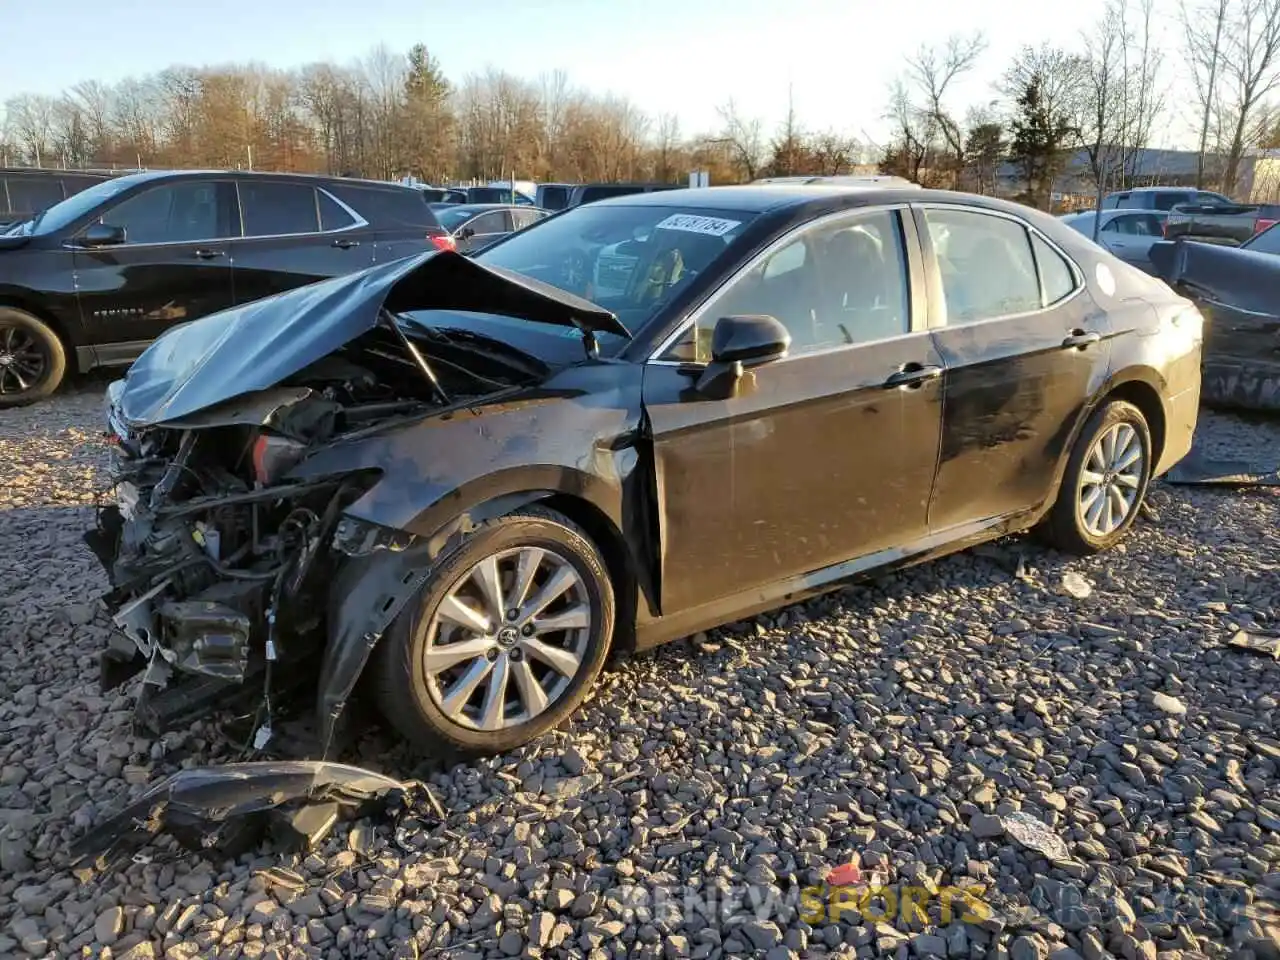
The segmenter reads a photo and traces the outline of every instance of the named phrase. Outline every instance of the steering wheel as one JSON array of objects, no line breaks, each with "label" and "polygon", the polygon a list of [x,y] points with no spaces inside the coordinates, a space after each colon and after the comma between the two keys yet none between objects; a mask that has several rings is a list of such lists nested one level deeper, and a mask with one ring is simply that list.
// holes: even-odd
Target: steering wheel
[{"label": "steering wheel", "polygon": [[560,287],[576,294],[581,294],[585,292],[591,279],[591,265],[589,259],[583,251],[574,249],[570,251],[565,257],[560,266]]}]

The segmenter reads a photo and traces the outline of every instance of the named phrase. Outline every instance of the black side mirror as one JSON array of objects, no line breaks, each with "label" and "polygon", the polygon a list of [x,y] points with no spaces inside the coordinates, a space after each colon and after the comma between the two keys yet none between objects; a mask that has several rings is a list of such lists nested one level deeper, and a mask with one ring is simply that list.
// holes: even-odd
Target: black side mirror
[{"label": "black side mirror", "polygon": [[90,225],[78,238],[79,245],[85,247],[99,247],[123,244],[126,239],[126,232],[124,228],[99,222]]},{"label": "black side mirror", "polygon": [[464,240],[469,240],[475,236],[475,228],[468,226],[461,228],[458,234],[458,238]]},{"label": "black side mirror", "polygon": [[778,319],[767,315],[738,315],[722,317],[718,320],[712,334],[712,360],[700,374],[695,387],[700,394],[715,399],[727,399],[736,395],[746,369],[781,359],[787,355],[791,341],[790,333]]}]

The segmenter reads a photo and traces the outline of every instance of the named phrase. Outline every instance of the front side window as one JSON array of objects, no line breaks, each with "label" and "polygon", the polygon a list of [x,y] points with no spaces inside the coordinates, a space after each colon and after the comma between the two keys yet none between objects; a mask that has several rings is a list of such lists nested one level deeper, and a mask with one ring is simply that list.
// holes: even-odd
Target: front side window
[{"label": "front side window", "polygon": [[100,220],[105,224],[123,228],[126,244],[193,242],[225,238],[229,232],[220,224],[217,182],[184,180],[147,189],[125,200],[105,213]]},{"label": "front side window", "polygon": [[238,183],[241,212],[245,237],[263,237],[311,233],[318,232],[319,226],[316,192],[312,186],[291,183],[242,181]]},{"label": "front side window", "polygon": [[877,341],[909,332],[910,323],[907,264],[898,212],[890,210],[854,214],[810,226],[727,285],[702,309],[699,319],[661,359],[703,363],[710,361],[710,345],[715,324],[725,316],[765,314],[782,321],[791,335],[791,355],[801,355],[847,345]]},{"label": "front side window", "polygon": [[1023,225],[1011,219],[974,211],[942,208],[925,209],[925,217],[941,275],[947,320],[951,324],[985,321],[1041,309],[1041,293],[1028,230]]}]

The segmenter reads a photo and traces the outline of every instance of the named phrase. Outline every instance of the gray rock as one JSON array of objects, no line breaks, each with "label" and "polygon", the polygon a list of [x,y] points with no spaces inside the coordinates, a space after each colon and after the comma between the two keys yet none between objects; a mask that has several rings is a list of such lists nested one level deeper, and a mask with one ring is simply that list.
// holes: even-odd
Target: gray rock
[{"label": "gray rock", "polygon": [[767,950],[781,943],[781,933],[776,924],[770,921],[758,920],[753,919],[743,924],[739,929],[755,949],[762,950]]},{"label": "gray rock", "polygon": [[97,942],[106,945],[114,944],[124,930],[125,918],[123,909],[119,906],[113,906],[101,912],[96,919],[94,926],[94,932]]}]

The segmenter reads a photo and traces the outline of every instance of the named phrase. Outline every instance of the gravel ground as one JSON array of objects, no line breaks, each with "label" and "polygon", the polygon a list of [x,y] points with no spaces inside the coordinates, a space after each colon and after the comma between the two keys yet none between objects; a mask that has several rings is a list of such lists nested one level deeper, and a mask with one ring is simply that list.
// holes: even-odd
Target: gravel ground
[{"label": "gravel ground", "polygon": [[[154,861],[84,882],[66,869],[65,843],[151,781],[184,766],[228,757],[228,744],[208,722],[154,741],[130,731],[130,691],[98,694],[95,657],[109,625],[93,603],[105,580],[79,539],[102,477],[98,381],[36,407],[0,415],[0,956],[231,957],[737,956],[1105,957],[1275,956],[1280,885],[1280,664],[1223,646],[1238,629],[1267,629],[1280,615],[1276,593],[1278,500],[1273,492],[1156,487],[1151,511],[1120,550],[1089,560],[1069,559],[1017,538],[669,647],[613,668],[570,726],[515,754],[430,775],[450,820],[405,836],[373,821],[341,826],[318,853],[303,859],[266,850],[226,863],[154,851]],[[980,884],[984,909],[942,918],[935,898],[923,923],[908,910],[836,914],[799,892],[851,862],[869,879],[926,890]],[[1280,448],[1280,426],[1206,413],[1201,440],[1212,452],[1248,456]],[[402,777],[411,772],[394,740],[375,731],[352,758]],[[1018,810],[1044,826],[1045,840],[1028,835]]]}]

